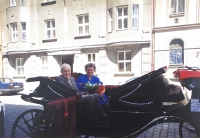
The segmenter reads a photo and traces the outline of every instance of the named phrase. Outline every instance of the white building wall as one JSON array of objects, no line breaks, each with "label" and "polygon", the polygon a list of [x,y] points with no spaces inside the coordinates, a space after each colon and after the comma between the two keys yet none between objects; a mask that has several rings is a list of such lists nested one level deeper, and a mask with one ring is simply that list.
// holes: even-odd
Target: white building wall
[{"label": "white building wall", "polygon": [[[200,51],[200,47],[199,45],[200,41],[198,36],[200,35],[200,29],[187,29],[189,30],[170,31],[171,32],[156,33],[155,38],[155,46],[156,44],[155,51],[155,68],[157,69],[163,66],[169,66],[169,49],[170,43],[173,39],[178,38],[182,39],[184,42],[184,66],[191,66],[200,67],[200,65],[198,53]],[[169,67],[168,75],[169,77],[173,77],[172,71],[176,69],[176,67]]]},{"label": "white building wall", "polygon": [[[49,64],[48,76],[56,76],[60,74],[60,66],[62,63],[62,55],[69,55],[68,50],[71,49],[81,51],[80,54],[74,53],[73,71],[85,74],[84,66],[87,62],[87,53],[96,53],[96,64],[97,68],[96,73],[106,84],[122,84],[128,79],[134,76],[140,76],[145,72],[151,71],[151,66],[149,53],[145,49],[151,48],[150,44],[151,6],[151,1],[147,0],[128,0],[124,1],[118,0],[84,0],[80,1],[64,0],[66,1],[57,0],[55,4],[41,6],[44,1],[42,0],[28,0],[26,6],[20,6],[18,0],[16,7],[9,7],[9,0],[3,0],[3,6],[2,15],[3,23],[2,32],[3,52],[4,56],[3,60],[4,68],[4,75],[7,76],[19,79],[37,76],[43,76],[41,69],[42,64],[41,59],[42,56],[48,56]],[[132,50],[132,68],[131,75],[119,76],[120,75],[124,75],[118,72],[117,57],[117,51]],[[74,39],[77,35],[77,15],[85,14],[89,13],[89,25],[91,38],[81,39]],[[128,5],[128,29],[117,31],[117,6]],[[52,42],[43,42],[45,39],[45,26],[44,21],[48,19],[55,19],[56,29],[56,41]],[[139,4],[139,29],[132,29],[132,4]],[[24,70],[25,74],[22,76],[16,76],[15,62],[16,58],[25,58]],[[10,23],[12,23],[17,21],[19,36],[17,42],[13,43],[11,41],[11,32]],[[114,28],[112,33],[108,33],[108,27],[107,14],[109,8],[113,8],[113,16]],[[20,35],[21,25],[20,27],[21,22],[26,22],[27,28],[27,42],[21,42]],[[62,51],[62,54],[52,54],[50,53]]]},{"label": "white building wall", "polygon": [[107,54],[105,49],[101,49],[100,51],[99,49],[99,61],[98,66],[99,64],[98,75],[100,79],[101,77],[101,82],[102,80],[105,84],[105,81],[109,80],[108,79],[107,72],[107,68],[109,68],[108,64],[107,63]]},{"label": "white building wall", "polygon": [[57,56],[48,56],[48,60],[49,62],[48,66],[49,70],[48,69],[49,73],[48,72],[49,76],[57,76],[61,74],[60,71],[60,65],[62,64],[59,63],[59,59],[57,59]]},{"label": "white building wall", "polygon": [[[155,40],[151,40],[155,42],[154,47],[156,48],[154,49],[155,55],[155,69],[157,69],[161,67],[166,66],[168,67],[168,71],[165,75],[169,78],[174,78],[173,75],[173,71],[175,71],[177,67],[182,66],[193,66],[200,67],[199,60],[198,52],[200,51],[200,47],[199,43],[200,43],[199,37],[200,29],[199,18],[200,14],[199,13],[200,5],[199,0],[185,0],[185,10],[183,14],[178,14],[174,15],[170,13],[171,3],[171,1],[156,1],[155,12],[155,26],[153,29],[155,32]],[[169,50],[170,42],[174,39],[181,39],[184,43],[183,47],[184,49],[184,64],[182,65],[170,65],[169,62]]]}]

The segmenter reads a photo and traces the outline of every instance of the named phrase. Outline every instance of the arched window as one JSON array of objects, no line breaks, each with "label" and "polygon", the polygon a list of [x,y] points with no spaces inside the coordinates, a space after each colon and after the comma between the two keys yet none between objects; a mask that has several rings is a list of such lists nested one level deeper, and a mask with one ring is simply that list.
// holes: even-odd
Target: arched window
[{"label": "arched window", "polygon": [[179,65],[184,63],[184,42],[180,39],[173,39],[170,43],[170,49],[169,51],[170,59],[169,63],[170,62],[169,64],[172,65]]}]

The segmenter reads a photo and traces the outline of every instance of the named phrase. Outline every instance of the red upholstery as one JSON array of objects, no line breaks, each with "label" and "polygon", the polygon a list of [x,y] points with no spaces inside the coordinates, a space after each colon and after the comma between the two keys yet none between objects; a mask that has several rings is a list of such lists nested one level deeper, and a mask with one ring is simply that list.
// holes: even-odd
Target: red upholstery
[{"label": "red upholstery", "polygon": [[53,138],[69,137],[76,137],[76,110],[77,98],[75,97],[71,97],[73,98],[67,98],[56,100],[57,101],[48,102],[46,106],[45,105],[45,110],[46,114],[47,122],[46,122],[49,128],[48,133],[49,136]]}]

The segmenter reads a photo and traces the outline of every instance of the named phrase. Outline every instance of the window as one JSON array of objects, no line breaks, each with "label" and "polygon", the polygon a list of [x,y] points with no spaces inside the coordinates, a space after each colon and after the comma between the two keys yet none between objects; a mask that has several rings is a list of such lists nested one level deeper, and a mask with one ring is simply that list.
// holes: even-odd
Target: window
[{"label": "window", "polygon": [[10,6],[16,6],[16,0],[10,0]]},{"label": "window", "polygon": [[171,41],[170,46],[169,54],[170,56],[170,65],[176,65],[183,64],[183,54],[184,56],[183,49],[183,41],[180,39],[175,39]]},{"label": "window", "polygon": [[55,28],[55,20],[47,20],[45,21],[46,25],[46,38],[51,39],[56,37]]},{"label": "window", "polygon": [[114,10],[110,9],[108,11],[108,19],[109,17],[108,22],[108,32],[112,32],[113,30],[113,11]]},{"label": "window", "polygon": [[89,15],[79,15],[78,18],[78,35],[88,35],[89,33]]},{"label": "window", "polygon": [[41,56],[42,66],[42,75],[48,75],[48,57],[46,56],[42,57]]},{"label": "window", "polygon": [[184,13],[185,4],[185,0],[171,0],[171,14],[177,14]]},{"label": "window", "polygon": [[133,21],[132,19],[132,24],[133,26],[131,27],[136,28],[138,28],[138,5],[133,5],[133,13],[132,17]]},{"label": "window", "polygon": [[27,23],[23,22],[21,24],[21,41],[26,41],[26,24]]},{"label": "window", "polygon": [[16,75],[24,75],[24,58],[16,58]]},{"label": "window", "polygon": [[17,23],[11,23],[11,32],[12,42],[16,42],[18,39],[18,34]]},{"label": "window", "polygon": [[126,29],[128,25],[128,7],[118,7],[118,18],[117,16],[118,22],[118,29]]},{"label": "window", "polygon": [[88,62],[95,62],[96,61],[95,54],[93,53],[89,53],[88,55],[87,53]]},{"label": "window", "polygon": [[20,0],[20,5],[22,6],[26,5],[26,0]]},{"label": "window", "polygon": [[119,72],[131,72],[131,51],[119,51],[118,54],[118,68]]}]

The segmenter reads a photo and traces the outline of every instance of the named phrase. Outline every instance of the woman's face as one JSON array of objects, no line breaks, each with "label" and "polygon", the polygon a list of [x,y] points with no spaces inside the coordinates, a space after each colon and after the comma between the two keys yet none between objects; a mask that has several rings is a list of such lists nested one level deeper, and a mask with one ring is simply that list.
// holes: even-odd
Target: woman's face
[{"label": "woman's face", "polygon": [[86,72],[88,76],[92,76],[94,73],[95,72],[94,67],[87,67],[86,70]]}]

